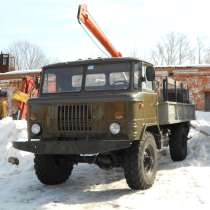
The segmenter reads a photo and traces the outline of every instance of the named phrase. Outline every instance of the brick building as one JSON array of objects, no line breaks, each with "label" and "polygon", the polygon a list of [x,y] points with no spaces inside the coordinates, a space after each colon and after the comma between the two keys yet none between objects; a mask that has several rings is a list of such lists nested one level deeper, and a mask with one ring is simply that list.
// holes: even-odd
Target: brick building
[{"label": "brick building", "polygon": [[190,99],[196,106],[196,110],[201,110],[210,111],[210,65],[206,65],[200,64],[202,65],[192,65],[188,66],[188,65],[166,66],[159,66],[155,67],[157,81],[161,78],[170,77],[178,81],[185,82],[187,85],[189,89],[189,95]]}]

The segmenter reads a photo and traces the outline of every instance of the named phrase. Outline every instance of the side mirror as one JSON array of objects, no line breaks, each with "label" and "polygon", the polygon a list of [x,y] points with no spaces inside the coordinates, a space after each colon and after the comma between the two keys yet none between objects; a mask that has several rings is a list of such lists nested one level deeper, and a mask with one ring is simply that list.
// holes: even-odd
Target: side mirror
[{"label": "side mirror", "polygon": [[38,90],[40,86],[39,78],[37,77],[36,77],[34,82],[36,90],[37,89]]},{"label": "side mirror", "polygon": [[154,67],[150,66],[149,65],[146,69],[146,77],[148,81],[153,81],[155,78],[155,72]]}]

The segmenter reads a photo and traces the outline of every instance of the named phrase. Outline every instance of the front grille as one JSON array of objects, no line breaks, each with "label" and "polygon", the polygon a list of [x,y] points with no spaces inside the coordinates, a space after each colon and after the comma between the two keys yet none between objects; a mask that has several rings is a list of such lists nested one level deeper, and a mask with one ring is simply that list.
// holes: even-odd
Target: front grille
[{"label": "front grille", "polygon": [[73,104],[69,105],[58,105],[57,113],[58,125],[58,130],[61,131],[91,131],[92,129],[91,125],[92,117],[92,105],[90,104]]}]

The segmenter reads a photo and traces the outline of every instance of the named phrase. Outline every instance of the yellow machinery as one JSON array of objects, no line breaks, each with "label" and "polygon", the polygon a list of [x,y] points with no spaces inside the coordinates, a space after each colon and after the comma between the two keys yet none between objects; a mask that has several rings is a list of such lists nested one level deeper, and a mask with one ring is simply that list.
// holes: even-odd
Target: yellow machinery
[{"label": "yellow machinery", "polygon": [[[12,105],[13,103],[13,108],[18,106],[18,104],[19,102],[26,103],[27,101],[30,97],[29,95],[22,92],[18,90],[17,90],[13,92],[11,97]],[[8,100],[9,100],[6,94],[1,98],[0,99],[0,119],[4,118],[4,117],[8,116],[9,109]]]},{"label": "yellow machinery", "polygon": [[4,117],[8,116],[8,105],[7,100],[0,100],[0,119],[4,118]]},{"label": "yellow machinery", "polygon": [[[27,115],[27,108],[26,103],[28,99],[32,96],[37,96],[38,94],[38,88],[39,84],[36,82],[38,82],[40,77],[41,69],[37,69],[39,70],[31,70],[15,71],[11,71],[4,73],[0,73],[0,119],[9,115],[13,115],[18,109],[18,117],[14,119],[26,119]],[[12,93],[10,93],[10,89],[15,90]],[[7,91],[1,91],[1,88],[5,90]],[[2,82],[5,81],[5,84]]]}]

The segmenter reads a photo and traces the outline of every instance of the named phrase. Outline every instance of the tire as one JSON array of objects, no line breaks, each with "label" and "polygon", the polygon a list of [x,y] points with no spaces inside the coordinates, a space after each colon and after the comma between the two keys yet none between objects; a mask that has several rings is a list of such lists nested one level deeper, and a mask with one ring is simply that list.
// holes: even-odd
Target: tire
[{"label": "tire", "polygon": [[182,123],[177,125],[173,128],[171,129],[171,133],[169,141],[169,146],[171,159],[174,161],[180,161],[184,160],[187,156],[187,142],[188,138],[187,138],[189,130],[189,126],[186,124]]},{"label": "tire", "polygon": [[157,170],[157,146],[153,135],[149,132],[145,132],[143,139],[141,141],[137,141],[133,142],[132,146],[129,148],[126,154],[124,162],[124,172],[126,180],[127,183],[130,188],[134,190],[142,190],[150,188],[153,185],[155,178]]},{"label": "tire", "polygon": [[51,155],[35,155],[34,162],[35,174],[36,172],[37,177],[40,181],[42,183],[48,185],[53,185],[60,184],[66,181],[69,177],[70,176],[73,169],[73,164],[65,159],[62,159],[61,156]]}]

